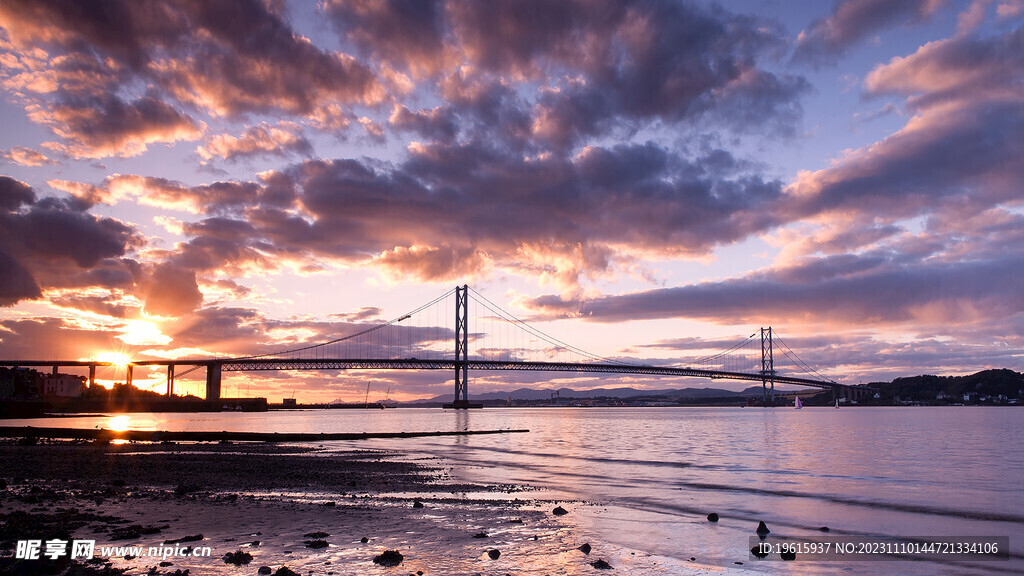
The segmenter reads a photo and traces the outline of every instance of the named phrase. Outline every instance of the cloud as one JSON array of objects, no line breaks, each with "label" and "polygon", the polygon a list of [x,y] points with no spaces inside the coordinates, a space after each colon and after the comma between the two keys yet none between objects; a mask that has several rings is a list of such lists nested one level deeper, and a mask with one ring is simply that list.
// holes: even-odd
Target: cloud
[{"label": "cloud", "polygon": [[410,278],[430,282],[471,278],[480,275],[489,267],[489,259],[486,255],[475,250],[470,246],[458,249],[448,246],[430,247],[413,246],[409,247],[399,247],[385,251],[375,259],[375,264],[383,269],[396,280],[406,280]]},{"label": "cloud", "polygon": [[540,297],[527,303],[538,314],[558,316],[580,316],[591,321],[608,322],[663,318],[703,319],[721,323],[822,322],[868,326],[896,325],[913,321],[917,325],[936,325],[973,322],[1012,315],[1024,310],[1024,297],[1019,290],[1024,254],[1013,253],[998,261],[942,263],[910,266],[882,258],[864,261],[854,255],[818,259],[803,266],[762,273],[749,277],[638,292],[574,302],[552,296]]},{"label": "cloud", "polygon": [[390,67],[410,71],[418,75],[430,74],[438,70],[442,63],[445,50],[444,27],[444,4],[433,0],[413,1],[393,0],[374,2],[330,0],[324,3],[327,16],[343,38],[356,46],[361,53],[373,59],[387,63]]},{"label": "cloud", "polygon": [[301,126],[292,122],[282,122],[275,126],[264,123],[247,128],[240,137],[223,134],[209,138],[204,146],[197,148],[196,152],[206,161],[216,158],[232,161],[246,157],[284,156],[293,153],[308,155],[312,153],[312,145],[302,134]]},{"label": "cloud", "polygon": [[178,316],[192,311],[200,307],[203,301],[203,295],[198,286],[195,271],[191,270],[169,263],[162,263],[149,270],[141,281],[141,296],[145,303],[145,309],[147,313],[160,316]]},{"label": "cloud", "polygon": [[54,133],[64,139],[64,143],[52,144],[48,146],[74,157],[85,158],[98,158],[114,156],[136,156],[145,152],[149,144],[194,140],[199,138],[203,128],[199,122],[160,99],[152,93],[128,103],[110,94],[93,97],[77,97],[61,99],[44,108],[37,108],[28,115],[35,122],[49,126]]},{"label": "cloud", "polygon": [[[114,219],[97,217],[86,212],[87,207],[75,199],[61,200],[49,197],[37,200],[34,190],[28,185],[8,177],[0,177],[0,252],[4,261],[4,270],[8,272],[2,291],[2,305],[11,305],[22,299],[38,298],[43,290],[52,285],[66,285],[76,282],[90,283],[102,280],[108,271],[106,263],[123,256],[139,242],[134,229]],[[123,264],[113,266],[123,270]]]},{"label": "cloud", "polygon": [[[374,104],[386,96],[372,71],[349,55],[321,49],[291,30],[284,12],[259,0],[240,0],[232,2],[107,2],[101,9],[91,4],[76,4],[72,7],[14,1],[0,6],[0,25],[10,37],[6,56],[14,65],[0,74],[0,81],[24,103],[32,121],[48,126],[63,140],[50,147],[76,157],[132,156],[144,152],[147,145],[199,139],[206,127],[183,111],[191,106],[211,115],[232,117],[273,112],[305,117],[331,105]],[[145,95],[138,95],[138,86],[147,86]]]},{"label": "cloud", "polygon": [[0,209],[10,212],[16,211],[23,205],[30,205],[36,202],[36,195],[32,188],[27,184],[6,176],[0,176]]},{"label": "cloud", "polygon": [[827,169],[803,173],[787,190],[791,220],[823,214],[861,213],[890,222],[931,212],[937,206],[953,202],[963,209],[978,211],[1020,198],[1018,184],[1024,176],[1024,166],[1020,161],[1024,148],[1018,135],[1024,128],[1024,100],[1014,80],[1024,72],[1024,57],[1018,47],[1024,42],[1024,30],[1018,29],[1003,35],[984,39],[958,38],[928,43],[912,54],[876,67],[865,79],[865,91],[868,96],[894,95],[907,97],[907,106],[914,114],[903,128],[883,140],[852,152]]},{"label": "cloud", "polygon": [[4,158],[10,163],[22,166],[36,167],[46,165],[58,165],[59,161],[51,159],[40,152],[29,148],[18,146],[14,146],[8,150],[0,152],[0,157]]},{"label": "cloud", "polygon": [[840,56],[871,34],[893,27],[915,25],[926,21],[945,5],[942,0],[837,0],[831,13],[825,18],[814,20],[808,29],[801,32],[797,39],[793,60],[818,65],[835,62]]},{"label": "cloud", "polygon": [[0,306],[9,306],[23,300],[31,300],[40,298],[42,294],[38,284],[30,272],[5,252],[0,251],[0,269],[4,270],[0,278]]}]

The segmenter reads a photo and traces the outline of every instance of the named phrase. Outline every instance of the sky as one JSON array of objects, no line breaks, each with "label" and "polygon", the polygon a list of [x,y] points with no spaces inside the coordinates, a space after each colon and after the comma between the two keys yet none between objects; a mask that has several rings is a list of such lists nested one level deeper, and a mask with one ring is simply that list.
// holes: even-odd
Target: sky
[{"label": "sky", "polygon": [[[4,0],[0,13],[0,359],[231,357],[337,338],[393,318],[463,283],[548,334],[597,355],[646,363],[685,365],[770,325],[807,365],[846,384],[922,374],[964,374],[988,368],[1024,369],[1024,0],[884,0],[700,2],[579,0],[467,1],[68,1]],[[297,396],[304,401],[362,398],[368,383],[402,401],[449,392],[448,372],[349,372],[226,374],[225,395]],[[745,387],[739,382],[511,372],[471,374],[470,393],[534,387]],[[162,392],[163,373],[138,370],[136,384]],[[125,377],[111,369],[99,375],[106,385]]]}]

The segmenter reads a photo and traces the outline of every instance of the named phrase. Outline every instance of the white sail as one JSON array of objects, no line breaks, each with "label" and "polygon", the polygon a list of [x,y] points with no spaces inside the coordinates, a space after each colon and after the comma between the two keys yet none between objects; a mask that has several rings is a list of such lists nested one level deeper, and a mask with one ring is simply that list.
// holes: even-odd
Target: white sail
[{"label": "white sail", "polygon": [[799,397],[797,397],[795,403],[795,408],[797,409],[801,409],[803,405]]}]

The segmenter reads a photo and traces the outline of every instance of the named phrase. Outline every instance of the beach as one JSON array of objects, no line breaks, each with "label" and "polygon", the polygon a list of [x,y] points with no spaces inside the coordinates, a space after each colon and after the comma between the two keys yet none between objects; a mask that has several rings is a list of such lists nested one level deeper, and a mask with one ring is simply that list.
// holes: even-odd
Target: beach
[{"label": "beach", "polygon": [[[395,451],[369,450],[329,444],[214,443],[6,440],[0,447],[0,476],[5,480],[0,495],[0,567],[9,573],[140,574],[326,574],[595,574],[606,570],[657,573],[661,566],[675,573],[742,572],[742,568],[704,565],[697,558],[684,568],[675,560],[590,539],[577,525],[578,516],[599,511],[600,503],[538,499],[526,485],[468,483],[454,480],[442,459]],[[94,558],[22,560],[13,558],[18,540],[46,540],[95,540]],[[401,563],[389,567],[384,553],[397,550]]]}]

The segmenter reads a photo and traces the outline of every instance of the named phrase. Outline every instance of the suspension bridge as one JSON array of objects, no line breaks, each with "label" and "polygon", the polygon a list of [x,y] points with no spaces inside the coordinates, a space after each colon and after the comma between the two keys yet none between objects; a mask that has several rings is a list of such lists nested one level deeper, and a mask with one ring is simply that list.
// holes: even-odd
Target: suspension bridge
[{"label": "suspension bridge", "polygon": [[[238,357],[166,360],[136,360],[126,364],[126,381],[130,386],[134,367],[166,367],[167,396],[173,395],[175,379],[205,368],[205,399],[220,400],[223,372],[314,370],[449,370],[454,376],[454,393],[451,408],[471,408],[468,391],[469,371],[537,371],[617,374],[718,379],[761,382],[764,403],[774,403],[776,383],[825,389],[852,399],[873,391],[863,386],[846,385],[823,376],[809,366],[768,326],[721,352],[699,358],[684,366],[652,364],[595,355],[551,336],[506,311],[465,284],[393,320],[370,324],[350,323],[351,332],[328,341]],[[94,383],[97,368],[114,364],[100,361],[0,361],[0,366],[51,367],[56,375],[59,367],[88,367],[90,384]]]}]

